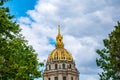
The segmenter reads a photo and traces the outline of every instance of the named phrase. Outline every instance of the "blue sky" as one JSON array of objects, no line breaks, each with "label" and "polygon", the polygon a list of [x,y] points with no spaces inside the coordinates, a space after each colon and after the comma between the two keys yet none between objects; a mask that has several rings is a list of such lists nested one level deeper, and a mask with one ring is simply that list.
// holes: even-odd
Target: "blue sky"
[{"label": "blue sky", "polygon": [[77,67],[80,72],[80,80],[98,80],[99,76],[98,77],[98,72],[101,72],[101,69],[96,66],[96,64],[95,60],[99,57],[94,50],[98,49],[102,49],[103,45],[102,41],[103,39],[108,37],[108,35],[114,28],[114,27],[117,23],[117,21],[120,21],[120,0],[27,0],[29,1],[21,0],[11,0],[13,1],[7,3],[7,6],[9,6],[12,14],[15,15],[17,21],[22,29],[22,33],[29,42],[30,46],[31,44],[38,54],[38,58],[40,62],[46,60],[47,60],[47,56],[55,47],[55,38],[57,34],[57,28],[58,22],[60,22],[61,28],[61,33],[63,36],[63,41],[67,50],[72,53],[73,56]]},{"label": "blue sky", "polygon": [[27,1],[23,0],[10,0],[9,3],[8,1],[6,5],[10,7],[11,14],[15,15],[15,17],[27,16],[26,12],[28,11],[26,10],[34,9],[34,6],[37,2],[37,0],[31,0]]}]

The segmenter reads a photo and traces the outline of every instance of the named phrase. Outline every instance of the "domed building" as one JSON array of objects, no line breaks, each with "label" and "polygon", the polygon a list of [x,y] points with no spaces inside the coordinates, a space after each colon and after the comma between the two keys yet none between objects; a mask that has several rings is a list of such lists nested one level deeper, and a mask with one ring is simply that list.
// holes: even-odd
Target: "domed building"
[{"label": "domed building", "polygon": [[58,25],[58,34],[56,38],[56,47],[48,56],[48,58],[46,63],[46,67],[43,74],[43,80],[79,80],[79,72],[76,67],[75,64],[74,60],[71,53],[67,51],[64,47],[63,41],[63,37],[60,33],[60,25]]}]

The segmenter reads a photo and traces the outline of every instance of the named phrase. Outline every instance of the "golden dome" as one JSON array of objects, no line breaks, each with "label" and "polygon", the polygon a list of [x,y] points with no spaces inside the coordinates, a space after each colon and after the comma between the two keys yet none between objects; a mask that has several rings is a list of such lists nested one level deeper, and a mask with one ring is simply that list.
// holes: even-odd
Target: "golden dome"
[{"label": "golden dome", "polygon": [[61,36],[60,31],[60,25],[58,25],[58,34],[56,38],[56,49],[55,49],[50,53],[52,54],[49,54],[47,62],[48,60],[48,62],[55,61],[73,61],[73,57],[72,57],[71,53],[68,52],[64,47],[63,41],[61,40],[63,40],[63,36]]}]

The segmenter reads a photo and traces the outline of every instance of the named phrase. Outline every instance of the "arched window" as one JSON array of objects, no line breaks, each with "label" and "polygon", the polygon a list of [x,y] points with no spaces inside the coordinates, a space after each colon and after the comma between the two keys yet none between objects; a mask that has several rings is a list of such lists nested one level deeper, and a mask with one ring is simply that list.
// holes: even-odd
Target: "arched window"
[{"label": "arched window", "polygon": [[71,63],[69,66],[70,70],[71,68]]},{"label": "arched window", "polygon": [[66,80],[66,77],[64,75],[63,80]]},{"label": "arched window", "polygon": [[55,68],[56,70],[58,66],[56,65],[58,64],[55,64]]},{"label": "arched window", "polygon": [[65,68],[65,64],[63,62],[62,66],[64,70]]},{"label": "arched window", "polygon": [[51,80],[49,77],[48,80]]},{"label": "arched window", "polygon": [[73,77],[71,77],[71,80],[73,80]]},{"label": "arched window", "polygon": [[54,77],[54,80],[58,80],[58,77]]},{"label": "arched window", "polygon": [[51,69],[51,65],[49,65],[49,71]]}]

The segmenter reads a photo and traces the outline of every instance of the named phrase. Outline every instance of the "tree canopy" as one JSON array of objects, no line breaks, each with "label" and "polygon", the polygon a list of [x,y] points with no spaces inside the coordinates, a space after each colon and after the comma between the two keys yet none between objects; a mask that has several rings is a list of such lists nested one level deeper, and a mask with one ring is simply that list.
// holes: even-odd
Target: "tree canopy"
[{"label": "tree canopy", "polygon": [[101,50],[97,49],[99,50],[96,51],[99,56],[101,57],[97,59],[96,60],[97,66],[98,66],[103,69],[103,72],[99,74],[100,76],[100,80],[120,80],[120,24],[118,21],[117,25],[116,25],[114,30],[109,34],[109,38],[108,39],[104,39],[103,42],[105,47]]},{"label": "tree canopy", "polygon": [[19,32],[21,32],[20,26],[14,21],[13,20],[13,16],[9,14],[9,9],[8,7],[4,7],[4,3],[9,0],[0,0],[0,80],[25,80],[23,79],[28,80],[33,80],[35,78],[41,77],[41,71],[39,69],[42,65],[43,67],[43,63],[39,63],[37,59],[37,55],[35,51],[32,47],[28,45],[28,41],[24,39],[23,35]]}]

